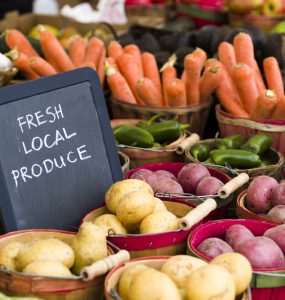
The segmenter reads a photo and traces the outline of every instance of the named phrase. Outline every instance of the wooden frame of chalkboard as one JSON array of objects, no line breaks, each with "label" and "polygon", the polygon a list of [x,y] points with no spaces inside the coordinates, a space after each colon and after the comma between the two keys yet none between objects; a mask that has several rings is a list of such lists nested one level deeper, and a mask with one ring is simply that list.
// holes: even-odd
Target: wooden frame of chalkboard
[{"label": "wooden frame of chalkboard", "polygon": [[[77,226],[86,212],[104,203],[104,195],[107,189],[112,183],[123,179],[123,176],[101,86],[96,72],[89,68],[79,69],[0,89],[0,204],[2,220],[5,232],[17,230],[39,228],[50,228],[71,230],[73,226]],[[56,140],[48,146],[47,142],[51,139],[52,132],[56,132]],[[32,121],[28,119],[27,115],[35,117]],[[72,151],[67,147],[74,147],[78,150]],[[30,175],[21,173],[28,170]],[[52,114],[51,107],[56,108]],[[57,122],[51,122],[58,117]],[[67,156],[62,155],[68,151]],[[97,181],[101,184],[96,185]]]}]

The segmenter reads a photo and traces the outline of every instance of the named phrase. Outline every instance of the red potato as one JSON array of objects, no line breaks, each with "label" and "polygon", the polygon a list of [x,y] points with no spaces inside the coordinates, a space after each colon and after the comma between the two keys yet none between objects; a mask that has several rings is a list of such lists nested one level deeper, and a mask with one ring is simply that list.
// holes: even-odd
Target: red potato
[{"label": "red potato", "polygon": [[223,253],[229,252],[233,252],[233,251],[232,247],[223,240],[222,239],[213,237],[214,238],[208,238],[203,241],[198,245],[197,250],[201,252],[203,254],[210,258],[213,258]]},{"label": "red potato", "polygon": [[265,230],[264,236],[271,239],[272,240],[279,246],[283,253],[284,255],[285,253],[285,224],[284,224],[271,228],[266,231]]},{"label": "red potato", "polygon": [[177,179],[171,172],[164,170],[158,170],[153,173],[158,177],[163,178],[169,178],[173,180],[177,181]]},{"label": "red potato", "polygon": [[169,193],[183,193],[183,190],[181,186],[178,182],[173,180],[169,178],[163,178],[157,177],[155,181],[153,181],[151,185],[154,192]]},{"label": "red potato", "polygon": [[273,178],[269,176],[265,175],[261,175],[261,176],[256,177],[250,184],[247,191],[246,202],[247,206],[249,210],[255,213],[265,213],[269,211],[272,206],[270,196],[272,191],[274,187],[278,186],[278,182]]},{"label": "red potato", "polygon": [[271,202],[273,206],[280,205],[285,205],[285,183],[281,184],[277,185],[279,186],[274,187],[271,193],[270,198]]},{"label": "red potato", "polygon": [[274,206],[268,213],[267,216],[268,216],[275,221],[284,222],[285,224],[285,205],[276,205],[278,206]]},{"label": "red potato", "polygon": [[225,237],[225,241],[234,249],[241,243],[254,237],[253,233],[248,229],[244,226],[239,224],[235,224],[235,225],[230,226],[226,232]]},{"label": "red potato", "polygon": [[263,236],[258,236],[239,244],[235,250],[240,253],[244,255],[250,262],[253,268],[253,269],[280,268],[284,267],[285,263],[284,256],[280,248],[274,241],[267,237]]},{"label": "red potato", "polygon": [[218,194],[218,190],[225,184],[222,181],[215,177],[211,176],[207,176],[203,178],[199,181],[199,182],[196,189],[196,194],[197,196],[210,195],[216,195]]},{"label": "red potato", "polygon": [[184,191],[184,192],[189,193],[195,194],[197,186],[200,180],[204,178],[204,177],[211,176],[209,171],[206,167],[201,164],[197,163],[189,163],[182,168],[178,174],[177,178],[179,183],[180,183]]},{"label": "red potato", "polygon": [[141,169],[132,174],[131,179],[137,179],[142,180],[146,182],[151,185],[153,181],[157,180],[156,179],[156,176],[153,171],[146,169]]}]

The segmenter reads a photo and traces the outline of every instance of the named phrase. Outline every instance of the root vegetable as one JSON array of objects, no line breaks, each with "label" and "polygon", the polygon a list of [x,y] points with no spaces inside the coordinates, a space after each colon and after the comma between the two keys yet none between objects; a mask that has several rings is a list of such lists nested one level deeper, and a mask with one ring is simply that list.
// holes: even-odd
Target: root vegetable
[{"label": "root vegetable", "polygon": [[215,177],[211,176],[207,176],[203,178],[199,181],[199,182],[196,189],[196,195],[200,196],[205,195],[216,195],[218,194],[218,190],[225,184],[222,181]]},{"label": "root vegetable", "polygon": [[210,258],[214,258],[219,255],[223,253],[229,252],[233,252],[233,250],[231,246],[221,239],[220,238],[216,238],[212,237],[214,238],[208,238],[203,241],[198,245],[197,250],[199,251],[206,256]]},{"label": "root vegetable", "polygon": [[151,185],[154,192],[169,193],[183,193],[183,190],[181,185],[176,181],[167,177],[161,178],[162,177],[157,177],[156,180],[153,181]]},{"label": "root vegetable", "polygon": [[154,197],[155,202],[155,206],[153,212],[154,213],[160,211],[167,211],[167,209],[163,201],[158,198]]},{"label": "root vegetable", "polygon": [[137,179],[142,180],[146,182],[151,185],[152,183],[156,178],[156,177],[155,173],[150,170],[146,169],[141,169],[132,174],[131,179]]},{"label": "root vegetable", "polygon": [[123,225],[115,215],[109,214],[104,214],[95,219],[95,220],[93,223],[103,229],[106,235],[107,236],[111,234],[111,235],[118,234],[126,234],[127,232]]},{"label": "root vegetable", "polygon": [[278,206],[274,206],[268,213],[267,216],[268,216],[275,221],[281,222],[285,222],[285,205],[276,205]]},{"label": "root vegetable", "polygon": [[265,230],[264,236],[271,239],[279,246],[283,253],[284,255],[285,253],[285,224],[283,224],[275,227],[271,228],[266,231]]},{"label": "root vegetable", "polygon": [[173,180],[177,181],[177,179],[171,172],[164,170],[158,170],[154,172],[155,175],[161,178],[169,178]]},{"label": "root vegetable", "polygon": [[279,184],[273,188],[271,193],[270,198],[271,201],[273,206],[280,205],[285,205],[285,184]]},{"label": "root vegetable", "polygon": [[16,265],[15,260],[18,254],[20,249],[23,245],[22,243],[16,242],[12,242],[1,248],[0,253],[0,269],[10,270],[12,271],[16,271]]},{"label": "root vegetable", "polygon": [[244,226],[239,224],[235,224],[235,225],[230,226],[226,232],[225,236],[225,240],[234,250],[238,245],[238,244],[243,242],[254,237],[253,233],[248,229]]}]

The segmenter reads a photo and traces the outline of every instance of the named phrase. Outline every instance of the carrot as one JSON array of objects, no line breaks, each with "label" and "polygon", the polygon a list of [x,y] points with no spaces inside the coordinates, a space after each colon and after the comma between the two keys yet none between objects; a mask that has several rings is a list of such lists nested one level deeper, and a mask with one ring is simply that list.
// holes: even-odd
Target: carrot
[{"label": "carrot", "polygon": [[236,117],[247,118],[249,117],[249,115],[242,106],[239,102],[233,89],[233,87],[231,79],[228,73],[225,68],[220,68],[216,71],[222,73],[222,79],[219,84],[215,91],[216,94],[223,107],[224,107],[226,111],[236,116]]},{"label": "carrot", "polygon": [[93,63],[89,62],[84,62],[86,63],[83,63],[82,67],[88,67],[92,69],[97,72],[96,67]]},{"label": "carrot", "polygon": [[63,72],[71,70],[75,68],[71,60],[58,40],[52,33],[46,30],[40,32],[40,42],[42,50],[47,61],[59,72]]},{"label": "carrot", "polygon": [[84,62],[89,62],[93,63],[96,67],[97,70],[98,68],[99,61],[103,50],[104,46],[103,42],[98,38],[96,37],[92,37],[88,42],[85,55]]},{"label": "carrot", "polygon": [[157,89],[159,93],[161,98],[162,98],[162,92],[161,81],[159,72],[156,60],[153,54],[152,54],[148,52],[144,52],[141,56],[143,67],[143,72],[146,78],[148,78],[152,81],[154,85]]},{"label": "carrot", "polygon": [[9,29],[11,30],[7,30],[4,32],[5,40],[6,44],[8,45],[10,49],[15,49],[13,48],[17,47],[18,51],[23,53],[25,54],[29,57],[39,56],[38,54],[29,41],[25,36],[23,33],[16,29]]},{"label": "carrot", "polygon": [[177,73],[175,67],[174,69],[174,65],[176,62],[177,58],[175,54],[174,53],[162,67],[160,70],[161,73],[162,71],[162,80],[163,98],[163,106],[169,106],[169,101],[167,96],[166,87],[170,84],[168,83],[177,77]]},{"label": "carrot", "polygon": [[276,93],[272,90],[265,90],[261,93],[260,93],[256,100],[254,107],[250,114],[250,118],[254,120],[263,119],[269,119],[277,103],[277,97]]},{"label": "carrot", "polygon": [[108,56],[113,58],[115,61],[122,55],[124,51],[122,46],[121,46],[119,42],[115,41],[111,41],[108,47]]},{"label": "carrot", "polygon": [[278,62],[275,57],[268,57],[264,59],[263,64],[265,76],[267,83],[269,89],[274,90],[276,94],[278,99],[282,97],[284,94],[284,88],[282,76],[280,68]]},{"label": "carrot", "polygon": [[74,66],[78,68],[82,66],[84,62],[85,55],[86,49],[86,40],[80,36],[78,35],[73,38],[72,39],[69,45],[68,52],[69,55],[72,62],[73,62]]},{"label": "carrot", "polygon": [[113,96],[116,99],[124,102],[133,104],[137,104],[135,97],[132,92],[127,82],[120,72],[118,71],[109,64],[106,62],[105,68],[105,72],[107,77],[107,81]]},{"label": "carrot", "polygon": [[237,63],[242,63],[246,64],[251,67],[254,71],[256,85],[259,93],[266,89],[262,76],[257,63],[254,57],[254,48],[251,36],[246,33],[242,32],[238,34],[237,34],[234,39],[233,44],[235,52],[236,58]]},{"label": "carrot", "polygon": [[273,111],[270,117],[272,119],[284,119],[285,117],[285,97],[284,95],[280,98],[279,98]]},{"label": "carrot", "polygon": [[24,53],[18,51],[16,47],[15,49],[10,50],[6,55],[7,56],[12,60],[14,64],[24,75],[27,79],[31,80],[40,78],[40,77],[37,73],[32,70],[29,64],[29,56]]},{"label": "carrot", "polygon": [[138,80],[138,81],[135,87],[135,89],[140,98],[144,101],[146,105],[153,107],[160,107],[163,105],[162,100],[156,88],[151,80],[147,78],[143,77]]},{"label": "carrot", "polygon": [[105,46],[102,51],[101,56],[99,60],[98,69],[98,75],[102,86],[103,86],[105,77],[105,69],[106,55],[106,51]]},{"label": "carrot", "polygon": [[184,69],[181,76],[182,83],[183,82],[186,86],[186,73]]},{"label": "carrot", "polygon": [[186,94],[186,89],[185,85],[182,81],[182,80],[176,78],[176,79],[173,80],[169,82],[169,83],[166,87],[167,99],[168,97],[169,105],[172,107],[178,107],[185,106],[187,105]]},{"label": "carrot", "polygon": [[235,52],[233,45],[229,43],[224,41],[219,45],[218,52],[218,58],[223,64],[228,72],[231,73],[231,71],[234,65],[236,65],[236,61]]},{"label": "carrot", "polygon": [[118,69],[118,67],[114,58],[112,57],[108,57],[107,56],[106,61],[108,61],[109,64],[116,69]]},{"label": "carrot", "polygon": [[199,48],[198,47],[195,51],[190,54],[186,55],[184,59],[184,68],[186,72],[186,86],[187,104],[190,105],[198,105],[200,100],[199,85],[200,78],[202,69],[206,61],[207,57],[207,55],[205,51]]},{"label": "carrot", "polygon": [[140,49],[135,44],[131,44],[124,47],[124,53],[125,53],[129,54],[133,56],[136,62],[140,73],[140,77],[142,77],[144,76],[143,72],[143,68],[141,54]]},{"label": "carrot", "polygon": [[37,56],[35,57],[30,58],[29,63],[29,65],[33,71],[37,73],[40,77],[43,77],[53,75],[57,73],[53,66],[49,64],[46,60],[40,57]]},{"label": "carrot", "polygon": [[231,74],[234,82],[235,82],[239,95],[244,107],[248,114],[250,114],[253,109],[254,106],[257,98],[259,94],[255,82],[254,72],[251,67],[245,64],[240,63],[235,65],[233,69]]},{"label": "carrot", "polygon": [[207,102],[210,96],[216,89],[220,83],[222,79],[222,72],[219,72],[220,67],[216,66],[217,67],[210,67],[206,68],[202,76],[201,77],[199,84],[200,100],[201,103]]},{"label": "carrot", "polygon": [[137,103],[141,105],[145,105],[144,101],[140,98],[136,91],[135,87],[137,83],[137,82],[141,77],[140,78],[140,73],[136,62],[133,56],[129,54],[125,53],[124,53],[118,58],[117,63],[119,70],[126,80],[133,93],[135,96]]}]

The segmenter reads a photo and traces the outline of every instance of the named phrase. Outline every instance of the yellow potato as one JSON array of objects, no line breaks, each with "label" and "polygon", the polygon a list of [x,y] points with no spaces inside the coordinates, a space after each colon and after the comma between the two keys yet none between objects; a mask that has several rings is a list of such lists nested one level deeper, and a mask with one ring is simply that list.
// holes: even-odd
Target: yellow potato
[{"label": "yellow potato", "polygon": [[120,297],[123,299],[127,299],[128,294],[131,282],[134,276],[143,270],[148,268],[144,264],[140,264],[138,263],[127,268],[123,273],[120,278],[119,283],[118,289]]},{"label": "yellow potato", "polygon": [[186,283],[186,294],[188,300],[210,300],[214,299],[225,300],[235,300],[235,285],[234,280],[232,276],[228,270],[224,267],[217,265],[209,264],[193,271],[189,276]]},{"label": "yellow potato", "polygon": [[104,214],[95,219],[95,220],[93,223],[103,229],[106,235],[107,236],[111,234],[111,235],[118,234],[126,234],[127,232],[126,228],[123,225],[115,215],[109,214]]},{"label": "yellow potato", "polygon": [[148,268],[143,270],[134,276],[131,282],[128,295],[127,300],[182,300],[182,296],[180,292],[174,282],[165,274],[159,271],[152,268]]},{"label": "yellow potato", "polygon": [[20,249],[18,254],[16,258],[16,264],[17,270],[21,271],[29,264],[34,261],[41,260],[53,260],[58,261],[65,265],[68,269],[72,266],[74,262],[74,255],[73,251],[70,246],[66,244],[60,240],[53,238],[49,238],[51,239],[46,239],[28,243],[23,245]]},{"label": "yellow potato", "polygon": [[34,261],[27,265],[22,272],[26,274],[57,277],[70,277],[74,276],[66,266],[61,263],[57,261],[49,260],[37,260],[39,261]]},{"label": "yellow potato", "polygon": [[159,211],[167,211],[167,209],[163,201],[158,198],[154,197],[155,199],[155,206],[153,212],[153,213]]},{"label": "yellow potato", "polygon": [[153,191],[150,185],[145,182],[141,180],[135,179],[127,179],[125,180],[119,181],[113,184],[108,190],[105,195],[105,202],[107,207],[110,212],[115,213],[116,211],[117,206],[122,196],[123,196],[127,193],[135,191],[142,191],[147,192],[153,195]]},{"label": "yellow potato", "polygon": [[139,234],[140,232],[140,226],[141,222],[133,224],[124,224],[125,227],[127,231],[127,233],[132,234]]},{"label": "yellow potato", "polygon": [[23,244],[18,242],[11,242],[11,243],[3,247],[0,251],[0,268],[3,269],[9,270],[16,271],[16,266],[15,259],[17,256],[21,247],[23,246]]},{"label": "yellow potato", "polygon": [[207,265],[208,264],[204,261],[198,258],[186,255],[175,255],[167,260],[163,265],[161,269],[162,272],[166,274],[175,282],[178,287],[178,288],[183,289],[185,288],[187,279],[191,273],[193,271],[203,266]]},{"label": "yellow potato", "polygon": [[252,268],[250,263],[246,257],[239,253],[233,252],[229,253],[224,253],[214,258],[210,263],[220,265],[226,268],[232,275],[234,279],[235,283],[236,291],[236,295],[240,295],[241,294],[246,290],[250,283],[252,278]]},{"label": "yellow potato", "polygon": [[147,192],[143,191],[136,191],[134,192],[130,192],[124,195],[119,202],[116,210],[116,214],[119,220],[125,224],[133,224],[138,223],[144,219],[147,216],[153,212],[155,204],[154,196]]},{"label": "yellow potato", "polygon": [[78,233],[72,242],[71,246],[74,251],[75,257],[75,261],[72,270],[73,273],[79,275],[82,268],[88,266],[97,261],[106,257],[108,253],[107,250],[107,244],[105,232],[99,227],[91,222],[84,222],[80,225]]},{"label": "yellow potato", "polygon": [[168,211],[158,211],[158,212],[150,214],[141,222],[140,231],[142,234],[146,234],[164,232],[176,230],[179,228],[178,221],[177,217],[175,215]]}]

